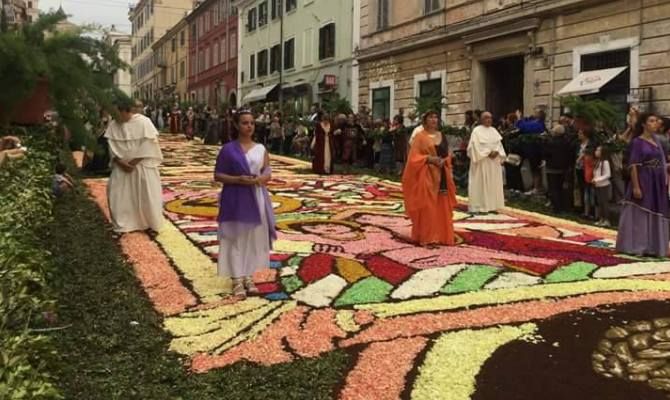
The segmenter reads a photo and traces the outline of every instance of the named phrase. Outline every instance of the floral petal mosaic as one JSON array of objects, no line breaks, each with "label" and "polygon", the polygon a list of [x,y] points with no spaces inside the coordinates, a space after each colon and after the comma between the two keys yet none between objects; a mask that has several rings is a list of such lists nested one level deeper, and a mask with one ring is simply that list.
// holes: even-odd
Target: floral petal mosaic
[{"label": "floral petal mosaic", "polygon": [[[335,396],[342,399],[469,399],[477,390],[477,376],[486,361],[501,348],[520,342],[537,344],[536,324],[563,314],[605,306],[670,299],[670,261],[640,259],[614,253],[615,232],[512,209],[494,215],[469,215],[463,198],[454,218],[458,246],[432,249],[418,247],[409,240],[411,226],[404,214],[401,188],[396,183],[367,176],[312,176],[306,163],[280,157],[272,158],[274,178],[269,187],[277,219],[278,237],[270,265],[253,277],[262,295],[238,302],[227,295],[231,282],[216,276],[215,262],[218,250],[216,217],[219,186],[213,182],[212,171],[218,148],[185,143],[172,136],[161,138],[166,161],[163,167],[165,214],[170,223],[153,240],[140,233],[137,238],[124,237],[121,243],[156,310],[165,316],[164,328],[173,335],[171,349],[189,358],[192,371],[202,373],[243,361],[266,365],[291,362],[297,358],[316,358],[340,348],[355,355]],[[94,199],[106,210],[104,179],[87,181]],[[598,367],[598,373],[609,373],[607,367]]]}]

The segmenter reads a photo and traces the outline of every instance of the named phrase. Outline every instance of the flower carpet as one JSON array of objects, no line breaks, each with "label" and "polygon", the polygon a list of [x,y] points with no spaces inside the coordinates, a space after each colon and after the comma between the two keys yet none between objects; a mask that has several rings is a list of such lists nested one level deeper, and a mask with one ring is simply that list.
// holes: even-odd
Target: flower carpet
[{"label": "flower carpet", "polygon": [[[509,382],[530,383],[540,367],[559,382],[562,369],[580,371],[573,384],[554,389],[576,398],[588,388],[610,385],[621,397],[580,397],[585,398],[664,398],[662,381],[646,387],[641,376],[610,365],[607,360],[621,353],[596,346],[603,336],[630,314],[650,319],[661,317],[652,312],[670,298],[670,261],[630,257],[613,252],[616,232],[513,209],[487,215],[469,215],[464,198],[454,216],[458,246],[431,249],[418,247],[409,240],[411,224],[404,214],[401,188],[397,183],[368,176],[318,176],[308,173],[308,163],[273,156],[273,180],[269,186],[277,219],[278,237],[270,264],[253,277],[263,295],[240,301],[229,297],[230,282],[216,275],[217,239],[217,198],[220,188],[211,178],[218,147],[186,143],[171,135],[161,138],[166,161],[162,170],[166,226],[154,239],[140,232],[123,236],[119,242],[156,310],[164,316],[164,327],[172,336],[171,350],[186,356],[190,370],[200,374],[244,361],[262,365],[289,363],[300,358],[317,358],[337,349],[350,353],[353,359],[332,396],[338,399],[421,399],[538,398],[533,394],[515,396],[523,391]],[[106,213],[105,180],[89,180],[88,185],[95,200]],[[634,331],[625,331],[613,343],[624,343]],[[662,370],[666,361],[653,363],[653,370]],[[665,335],[665,325],[658,325],[655,335]],[[502,392],[485,395],[495,387]]]}]

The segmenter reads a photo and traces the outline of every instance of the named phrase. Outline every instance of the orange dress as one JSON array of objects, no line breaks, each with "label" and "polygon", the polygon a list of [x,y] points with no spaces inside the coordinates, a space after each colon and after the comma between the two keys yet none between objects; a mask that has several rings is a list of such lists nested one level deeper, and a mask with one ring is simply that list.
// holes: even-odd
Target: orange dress
[{"label": "orange dress", "polygon": [[[432,139],[426,131],[422,131],[417,134],[412,143],[402,179],[402,183],[406,213],[412,222],[412,240],[422,245],[440,244],[445,245],[454,245],[453,209],[457,205],[456,196],[456,189],[452,175],[451,155],[444,157],[447,193],[440,193],[441,172],[439,167],[427,162],[428,157],[438,155]],[[442,137],[444,142],[446,145],[446,138]]]}]

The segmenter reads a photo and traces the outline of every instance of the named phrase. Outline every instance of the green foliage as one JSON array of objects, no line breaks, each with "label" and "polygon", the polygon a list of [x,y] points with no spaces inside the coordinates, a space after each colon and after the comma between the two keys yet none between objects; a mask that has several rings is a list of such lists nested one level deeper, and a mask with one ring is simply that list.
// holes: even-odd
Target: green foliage
[{"label": "green foliage", "polygon": [[422,98],[415,98],[415,103],[413,104],[416,114],[420,119],[427,111],[434,111],[440,113],[442,109],[447,106],[442,102],[443,98],[441,97],[424,97]]},{"label": "green foliage", "polygon": [[53,399],[60,398],[47,372],[45,361],[47,355],[52,352],[50,341],[30,330],[43,323],[41,316],[54,306],[50,301],[46,281],[51,265],[51,254],[44,249],[39,236],[50,222],[52,213],[51,180],[55,156],[53,152],[57,147],[41,129],[37,129],[31,136],[21,138],[30,150],[26,158],[9,162],[0,169],[0,247],[0,324],[0,399]]},{"label": "green foliage", "polygon": [[35,23],[28,24],[17,30],[0,33],[0,85],[3,89],[0,93],[0,123],[8,124],[16,110],[16,106],[31,95],[39,79],[45,79],[48,83],[50,99],[62,122],[72,132],[74,141],[78,145],[87,144],[92,147],[93,141],[85,126],[86,121],[97,126],[100,109],[112,111],[114,102],[119,96],[123,96],[113,83],[113,75],[118,69],[127,67],[118,57],[117,49],[97,39],[86,35],[84,30],[61,32],[56,30],[58,23],[64,20],[67,16],[57,12],[42,15]]},{"label": "green foliage", "polygon": [[466,127],[460,127],[456,126],[444,125],[441,130],[444,134],[448,136],[452,136],[461,138],[465,138],[468,134],[468,131]]},{"label": "green foliage", "polygon": [[562,106],[568,108],[575,118],[581,119],[588,123],[591,127],[599,127],[610,130],[615,130],[619,127],[621,120],[620,112],[616,108],[606,101],[599,99],[586,100],[578,96],[571,96],[561,99]]},{"label": "green foliage", "polygon": [[326,99],[323,103],[323,110],[328,113],[332,115],[341,114],[349,114],[353,112],[351,103],[345,98],[339,96],[339,94],[335,94],[335,95]]}]

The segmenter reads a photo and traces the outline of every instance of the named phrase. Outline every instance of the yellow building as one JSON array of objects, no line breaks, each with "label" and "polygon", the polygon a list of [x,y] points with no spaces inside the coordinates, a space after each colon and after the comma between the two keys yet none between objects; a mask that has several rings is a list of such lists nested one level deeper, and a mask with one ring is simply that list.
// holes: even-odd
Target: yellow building
[{"label": "yellow building", "polygon": [[[361,40],[357,58],[360,68],[360,104],[369,107],[376,118],[390,118],[402,109],[411,110],[418,98],[441,98],[444,105],[443,118],[451,124],[461,124],[465,110],[486,109],[501,117],[520,108],[527,116],[537,109],[543,109],[555,121],[561,110],[558,96],[568,93],[600,97],[619,107],[624,115],[629,104],[664,115],[670,115],[670,56],[670,0],[531,0],[361,0],[360,24]],[[598,84],[587,93],[571,90],[585,80],[595,80]],[[616,71],[613,75],[604,76],[610,70]]]},{"label": "yellow building", "polygon": [[193,6],[193,0],[141,0],[135,5],[130,8],[129,17],[132,27],[132,80],[133,96],[147,102],[155,101],[159,95],[155,85],[155,59],[152,47],[158,39],[164,36],[167,31],[180,22]]},{"label": "yellow building", "polygon": [[155,98],[161,101],[169,100],[178,102],[186,100],[188,96],[187,88],[188,80],[189,50],[189,39],[188,24],[185,17],[162,36],[152,47],[154,54],[154,76]]}]

